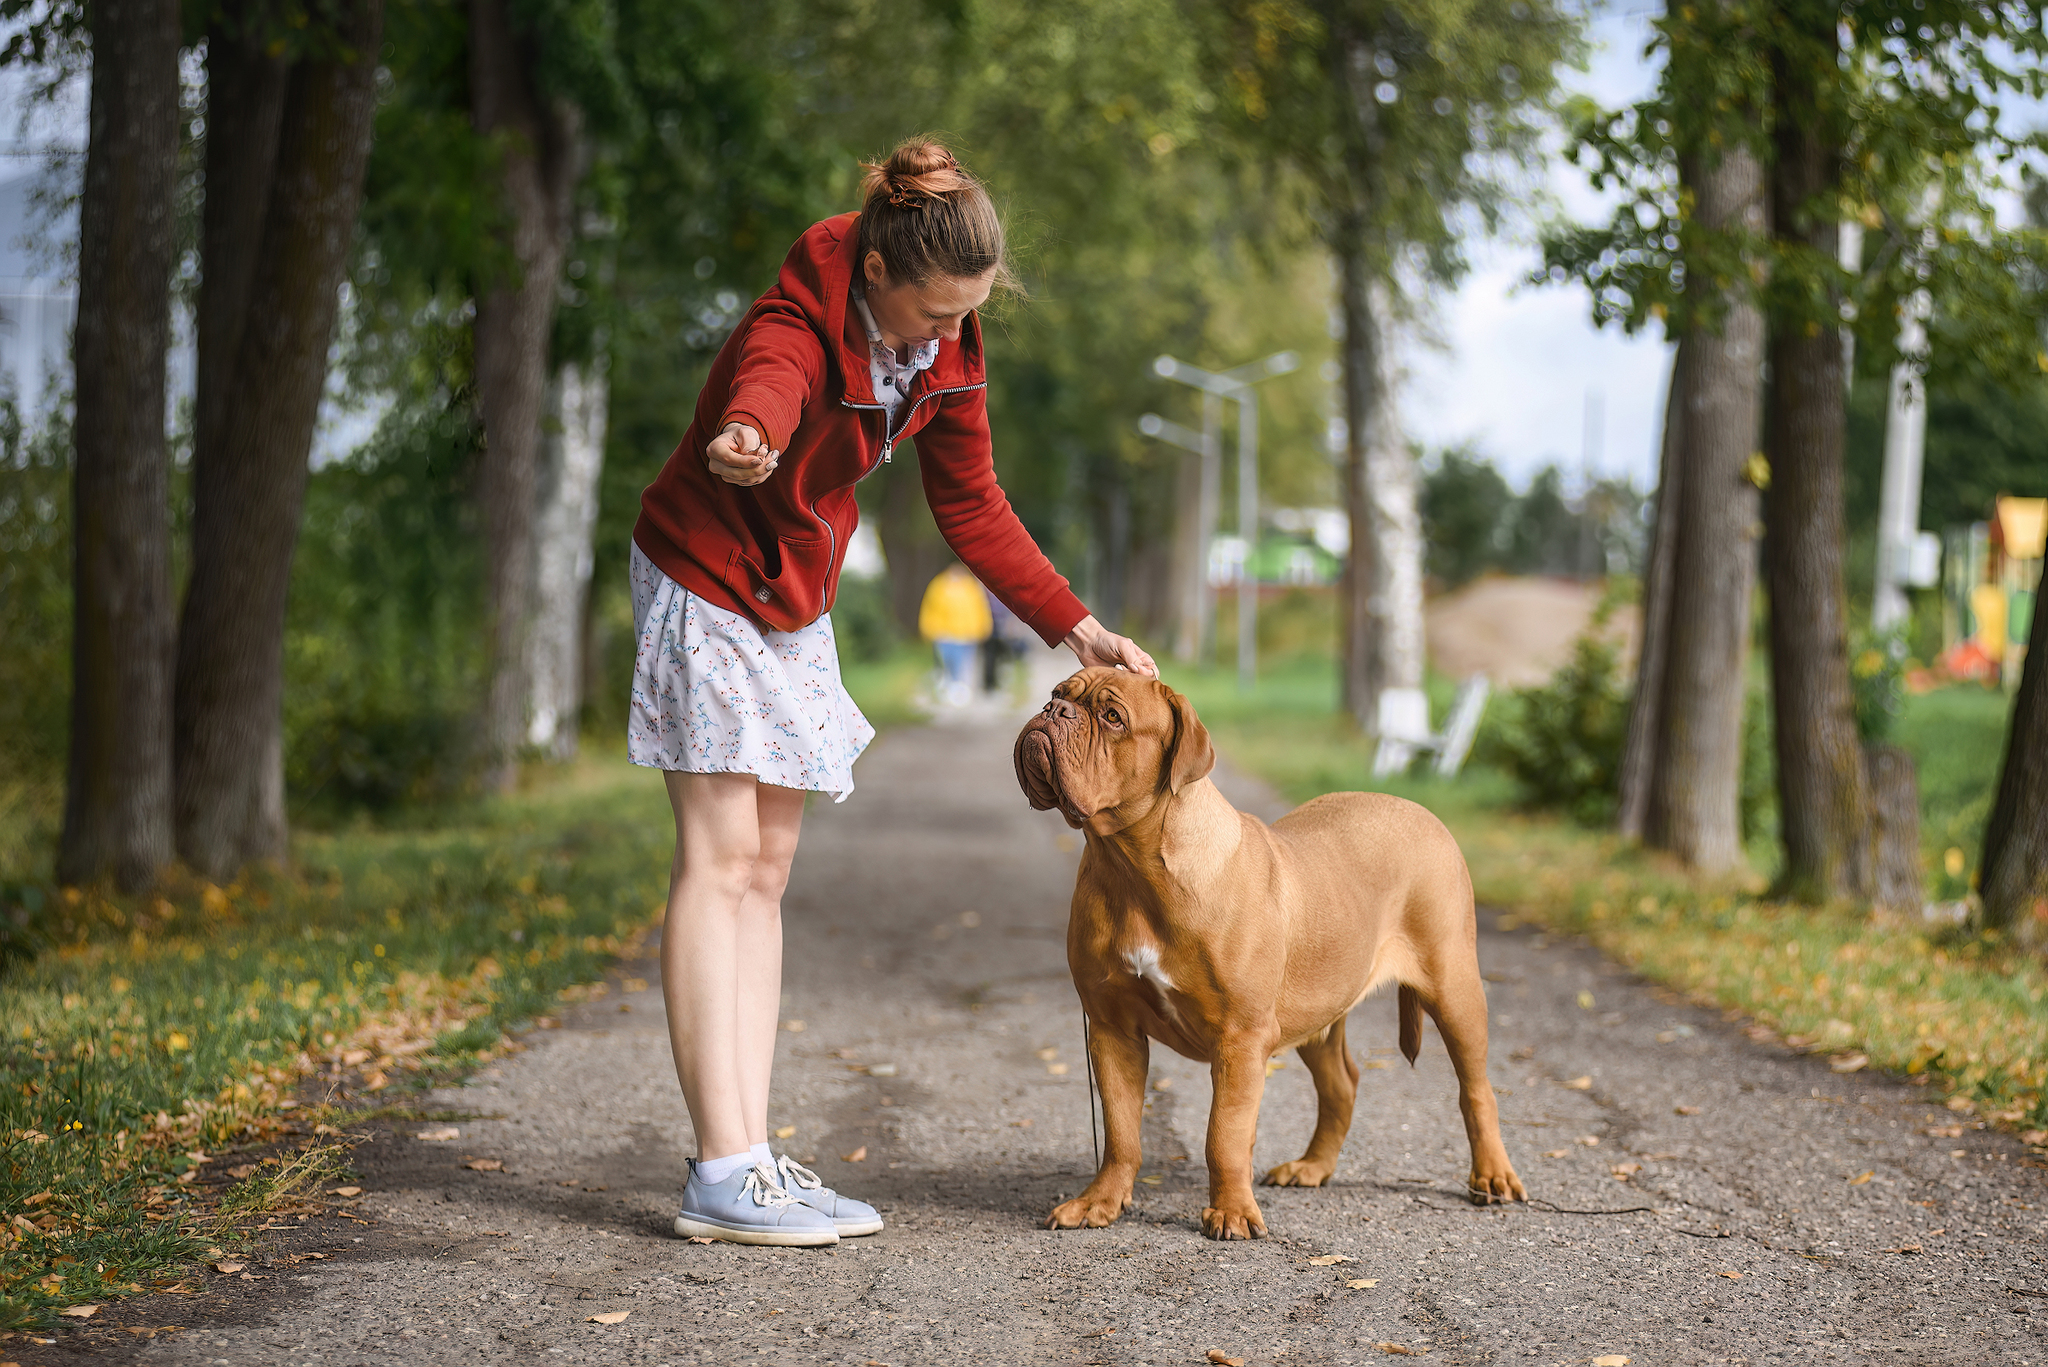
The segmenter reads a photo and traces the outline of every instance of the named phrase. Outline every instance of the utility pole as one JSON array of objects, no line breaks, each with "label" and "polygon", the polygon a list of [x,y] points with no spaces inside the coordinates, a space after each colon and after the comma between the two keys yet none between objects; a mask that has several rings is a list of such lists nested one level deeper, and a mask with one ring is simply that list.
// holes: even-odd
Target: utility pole
[{"label": "utility pole", "polygon": [[1287,350],[1223,373],[1210,372],[1162,354],[1154,363],[1154,374],[1200,389],[1205,397],[1205,429],[1209,429],[1209,402],[1227,399],[1239,402],[1238,492],[1238,529],[1245,546],[1245,561],[1238,588],[1238,675],[1240,688],[1251,689],[1256,677],[1257,582],[1252,568],[1258,529],[1258,407],[1254,384],[1295,371],[1300,363],[1297,354]]}]

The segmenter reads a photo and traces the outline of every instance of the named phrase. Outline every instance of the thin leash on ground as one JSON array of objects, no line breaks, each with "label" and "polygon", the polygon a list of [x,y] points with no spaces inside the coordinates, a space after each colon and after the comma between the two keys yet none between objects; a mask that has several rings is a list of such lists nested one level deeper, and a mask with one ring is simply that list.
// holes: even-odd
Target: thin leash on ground
[{"label": "thin leash on ground", "polygon": [[1091,1148],[1097,1170],[1101,1168],[1101,1152],[1097,1121],[1098,1093],[1092,1055],[1092,1024],[1084,1006],[1083,1016],[1084,1030],[1084,1043],[1089,1091],[1089,1109],[1091,1128]]}]

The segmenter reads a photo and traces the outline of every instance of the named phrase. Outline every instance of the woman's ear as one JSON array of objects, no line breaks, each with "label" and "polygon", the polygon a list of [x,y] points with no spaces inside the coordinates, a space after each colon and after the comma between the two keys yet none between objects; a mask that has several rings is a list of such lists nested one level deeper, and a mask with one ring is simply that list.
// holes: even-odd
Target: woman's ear
[{"label": "woman's ear", "polygon": [[1162,683],[1159,687],[1170,707],[1174,722],[1174,733],[1170,743],[1165,768],[1169,790],[1176,795],[1185,787],[1208,776],[1214,767],[1216,756],[1208,731],[1186,698]]}]

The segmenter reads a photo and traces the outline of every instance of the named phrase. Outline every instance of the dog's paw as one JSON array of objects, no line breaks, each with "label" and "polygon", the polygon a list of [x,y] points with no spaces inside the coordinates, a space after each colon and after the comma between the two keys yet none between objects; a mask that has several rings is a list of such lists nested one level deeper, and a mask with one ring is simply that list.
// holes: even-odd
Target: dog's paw
[{"label": "dog's paw", "polygon": [[1333,1173],[1334,1165],[1328,1163],[1312,1161],[1305,1158],[1285,1163],[1271,1170],[1264,1179],[1267,1185],[1278,1186],[1316,1187],[1325,1185]]},{"label": "dog's paw", "polygon": [[1485,1172],[1475,1169],[1468,1178],[1468,1196],[1475,1205],[1527,1201],[1527,1195],[1522,1182],[1512,1168],[1504,1163],[1497,1170]]},{"label": "dog's paw", "polygon": [[1113,1224],[1129,1204],[1128,1199],[1104,1198],[1085,1192],[1080,1196],[1060,1204],[1047,1217],[1045,1227],[1050,1229],[1099,1228]]},{"label": "dog's paw", "polygon": [[1218,1240],[1237,1240],[1267,1237],[1267,1230],[1262,1214],[1255,1202],[1248,1202],[1240,1207],[1207,1207],[1202,1212],[1202,1231],[1205,1237]]}]

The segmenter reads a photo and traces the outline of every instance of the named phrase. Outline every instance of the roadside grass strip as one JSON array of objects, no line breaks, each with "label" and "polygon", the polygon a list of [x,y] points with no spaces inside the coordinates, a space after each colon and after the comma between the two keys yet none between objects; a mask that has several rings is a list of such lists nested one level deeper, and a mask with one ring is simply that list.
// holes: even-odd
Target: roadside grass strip
[{"label": "roadside grass strip", "polygon": [[[1871,1067],[1939,1082],[1951,1108],[2017,1128],[2039,1144],[2048,1128],[2048,973],[2038,959],[2012,951],[1994,932],[1878,918],[1848,907],[1814,907],[1764,900],[1760,874],[1702,880],[1660,855],[1557,816],[1517,810],[1515,786],[1498,771],[1470,767],[1455,780],[1371,777],[1372,749],[1332,707],[1336,683],[1327,663],[1279,665],[1248,695],[1218,671],[1176,675],[1169,680],[1192,697],[1222,751],[1296,803],[1327,791],[1381,789],[1429,806],[1457,836],[1471,869],[1479,903],[1560,933],[1578,934],[1641,975],[1756,1023],[1752,1034],[1829,1055],[1840,1068]],[[1928,846],[1970,838],[1982,827],[1983,788],[1995,782],[1998,736],[1986,722],[1992,703],[1977,696],[1912,699],[1899,734],[1931,779]],[[1931,877],[1935,893],[1959,894],[1961,879],[1942,870]],[[1966,750],[1978,779],[1973,787],[1956,752]]]},{"label": "roadside grass strip", "polygon": [[[50,894],[38,921],[41,952],[8,968],[0,996],[0,1328],[55,1324],[61,1308],[176,1284],[203,1253],[234,1236],[235,1220],[276,1208],[346,1169],[335,1125],[368,1100],[384,1103],[493,1056],[507,1031],[534,1022],[631,946],[660,909],[673,833],[660,783],[612,757],[553,773],[546,789],[444,815],[442,824],[298,835],[291,870],[254,874],[227,888],[190,880],[138,899],[72,889]],[[281,1140],[298,1146],[223,1186],[233,1148]],[[300,1107],[295,1092],[322,1087],[341,1108]]]}]

